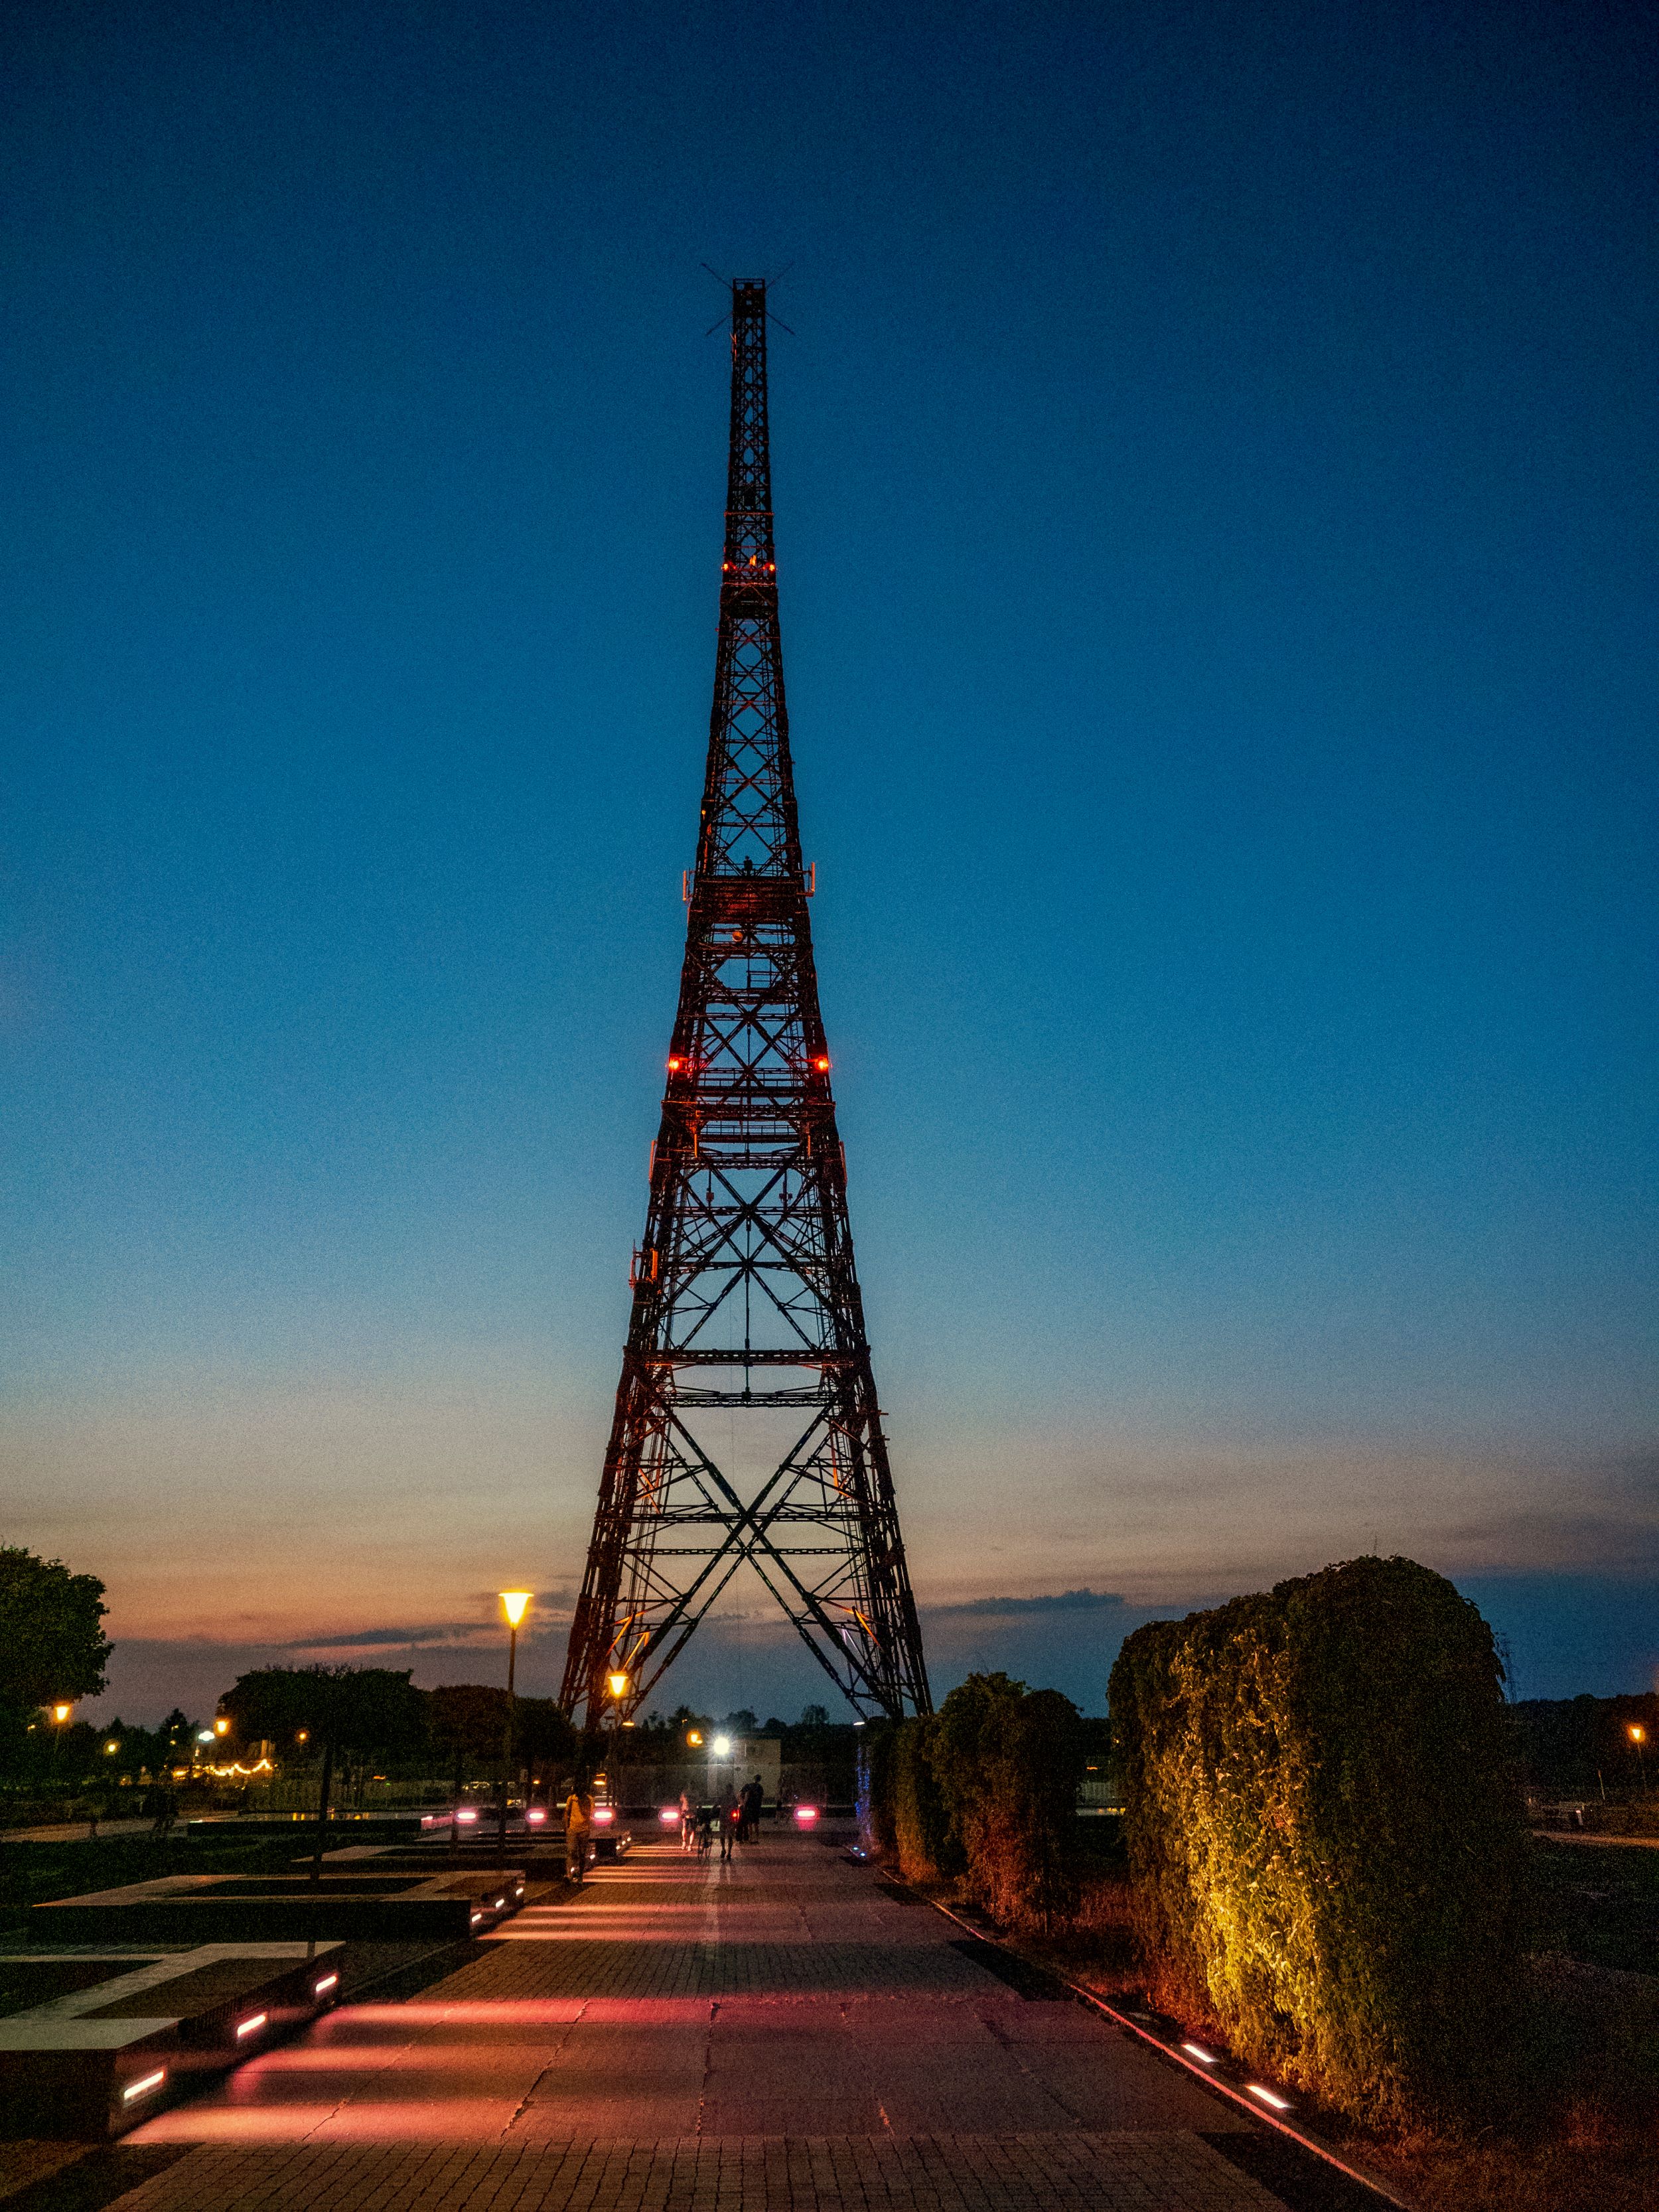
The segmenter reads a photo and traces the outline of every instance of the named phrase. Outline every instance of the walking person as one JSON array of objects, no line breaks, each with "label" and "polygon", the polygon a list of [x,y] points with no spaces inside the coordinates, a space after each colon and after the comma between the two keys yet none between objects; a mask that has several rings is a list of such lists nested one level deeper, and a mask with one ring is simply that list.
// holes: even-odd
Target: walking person
[{"label": "walking person", "polygon": [[743,1818],[740,1839],[747,1844],[758,1840],[758,1830],[763,1810],[764,1788],[760,1777],[757,1774],[743,1790]]},{"label": "walking person", "polygon": [[565,1805],[566,1880],[580,1887],[584,1881],[588,1842],[592,1823],[593,1799],[586,1788],[579,1779],[573,1786]]},{"label": "walking person", "polygon": [[729,1862],[732,1857],[734,1837],[740,1810],[738,1802],[728,1783],[723,1789],[717,1805],[717,1812],[720,1848],[720,1856],[722,1863]]},{"label": "walking person", "polygon": [[683,1790],[678,1798],[682,1854],[689,1855],[696,1850],[697,1840],[697,1807],[688,1790]]}]

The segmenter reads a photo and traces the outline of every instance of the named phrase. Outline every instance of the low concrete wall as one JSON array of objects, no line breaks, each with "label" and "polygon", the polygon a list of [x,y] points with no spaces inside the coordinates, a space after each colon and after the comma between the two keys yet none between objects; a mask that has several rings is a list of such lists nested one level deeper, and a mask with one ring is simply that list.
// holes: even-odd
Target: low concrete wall
[{"label": "low concrete wall", "polygon": [[163,1960],[111,1959],[106,1979],[0,2020],[0,2133],[10,2138],[37,2136],[99,2140],[119,2133],[303,2026],[335,2002],[343,1947],[326,1943],[313,1957],[301,1944],[292,1942],[252,1948],[213,1943]]}]

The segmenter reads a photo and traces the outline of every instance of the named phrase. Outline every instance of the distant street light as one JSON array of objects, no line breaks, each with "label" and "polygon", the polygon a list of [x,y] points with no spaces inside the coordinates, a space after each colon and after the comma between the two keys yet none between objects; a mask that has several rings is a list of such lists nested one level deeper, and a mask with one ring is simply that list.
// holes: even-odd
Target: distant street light
[{"label": "distant street light", "polygon": [[55,1704],[52,1709],[54,1723],[60,1727],[69,1722],[72,1712],[72,1705],[66,1702]]},{"label": "distant street light", "polygon": [[629,1676],[624,1670],[609,1673],[606,1678],[608,1689],[611,1698],[619,1702],[626,1697],[629,1686]]},{"label": "distant street light", "polygon": [[716,1758],[725,1759],[730,1756],[732,1748],[731,1740],[727,1735],[720,1735],[714,1738],[712,1747],[712,1751]]},{"label": "distant street light", "polygon": [[1627,1735],[1637,1753],[1642,1790],[1645,1790],[1644,1746],[1647,1732],[1644,1727],[1637,1723],[1630,1723],[1627,1727]]},{"label": "distant street light", "polygon": [[509,1628],[509,1658],[507,1705],[504,1723],[498,1834],[499,1867],[504,1870],[507,1861],[507,1833],[510,1766],[514,1757],[515,1708],[516,1638],[533,1593],[521,1590],[499,1592],[500,1601]]}]

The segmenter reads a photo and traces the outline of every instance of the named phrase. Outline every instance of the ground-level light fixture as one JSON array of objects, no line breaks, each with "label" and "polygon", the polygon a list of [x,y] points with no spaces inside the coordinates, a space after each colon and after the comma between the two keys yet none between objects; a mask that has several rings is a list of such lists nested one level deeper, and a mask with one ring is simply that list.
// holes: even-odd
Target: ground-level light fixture
[{"label": "ground-level light fixture", "polygon": [[1279,2112],[1288,2112],[1291,2108],[1290,2102],[1273,2091],[1258,2083],[1248,2083],[1247,2087],[1248,2093],[1258,2099],[1261,2102]]},{"label": "ground-level light fixture", "polygon": [[533,1593],[526,1591],[502,1591],[499,1595],[504,1615],[510,1627],[516,1630],[522,1622]]}]

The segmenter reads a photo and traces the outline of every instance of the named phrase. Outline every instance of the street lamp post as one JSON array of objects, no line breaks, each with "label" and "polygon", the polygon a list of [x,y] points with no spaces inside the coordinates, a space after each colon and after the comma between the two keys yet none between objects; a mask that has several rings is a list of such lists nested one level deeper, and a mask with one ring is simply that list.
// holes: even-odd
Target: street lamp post
[{"label": "street lamp post", "polygon": [[514,1750],[516,1647],[518,1629],[525,1616],[532,1594],[526,1591],[507,1591],[498,1594],[509,1629],[509,1656],[507,1705],[504,1720],[498,1836],[500,1869],[506,1869],[509,1776]]},{"label": "street lamp post", "polygon": [[613,1778],[607,1784],[611,1804],[616,1802],[614,1772],[618,1729],[633,1724],[625,1716],[626,1703],[631,1688],[631,1676],[627,1671],[619,1669],[606,1674],[606,1685],[610,1705],[610,1729],[606,1755],[606,1772]]},{"label": "street lamp post", "polygon": [[1642,1724],[1630,1723],[1627,1727],[1627,1735],[1637,1754],[1642,1790],[1645,1792],[1646,1786],[1645,1780],[1644,1747],[1647,1731]]}]

